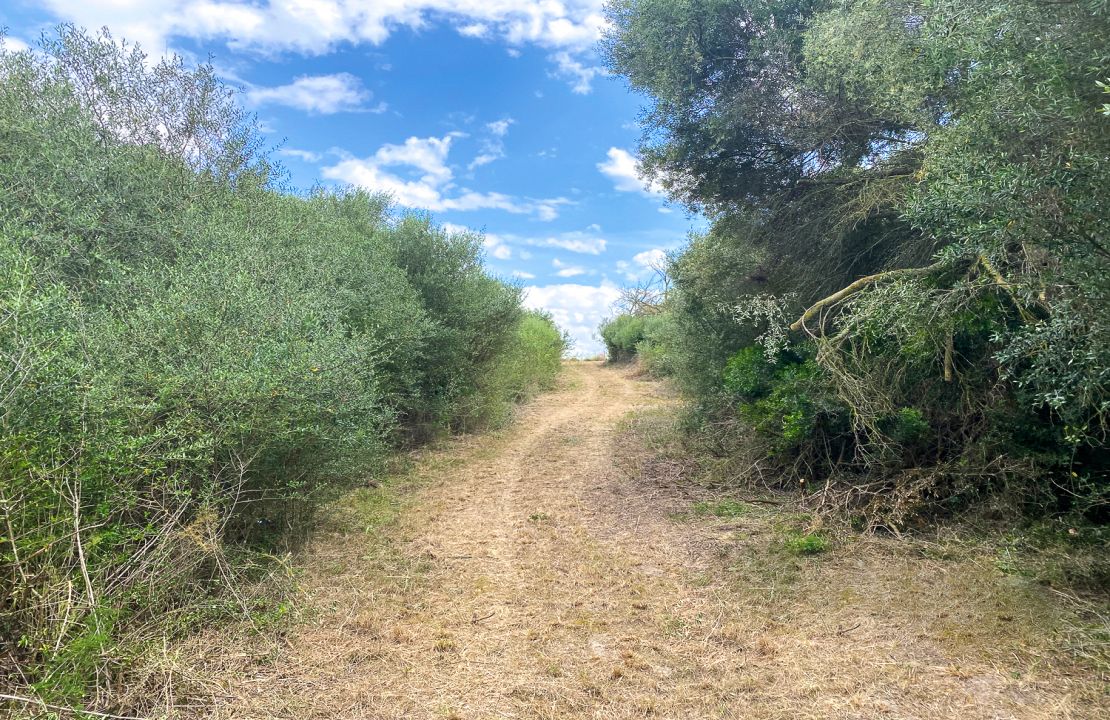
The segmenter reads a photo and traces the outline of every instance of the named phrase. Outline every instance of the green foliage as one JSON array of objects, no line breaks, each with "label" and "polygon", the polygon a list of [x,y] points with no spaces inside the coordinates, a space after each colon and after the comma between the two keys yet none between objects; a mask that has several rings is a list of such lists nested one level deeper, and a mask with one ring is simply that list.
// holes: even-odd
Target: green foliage
[{"label": "green foliage", "polygon": [[742,349],[729,359],[724,369],[723,380],[726,389],[748,400],[757,400],[769,394],[774,373],[774,367],[766,358],[761,349],[753,345]]},{"label": "green foliage", "polygon": [[541,391],[553,388],[561,366],[561,358],[569,346],[569,339],[555,324],[548,314],[531,310],[523,316],[504,350],[500,353],[480,383],[482,404],[472,410],[472,416],[480,425],[498,427],[510,421],[514,405],[532,398]]},{"label": "green foliage", "polygon": [[621,314],[603,323],[598,330],[606,347],[607,353],[611,362],[629,361],[635,357],[638,345],[644,341],[647,318],[643,316],[631,314]]},{"label": "green foliage", "polygon": [[903,445],[914,445],[925,439],[930,428],[929,424],[920,409],[907,407],[900,409],[888,418],[888,427],[885,432],[895,441]]},{"label": "green foliage", "polygon": [[645,316],[643,332],[643,338],[636,346],[635,351],[637,359],[643,368],[651,375],[659,378],[672,376],[675,371],[669,346],[675,329],[672,322],[672,317],[668,312]]},{"label": "green foliage", "polygon": [[783,548],[792,555],[807,556],[820,554],[828,550],[830,546],[829,540],[819,533],[790,531],[783,540]]},{"label": "green foliage", "polygon": [[118,676],[135,645],[170,618],[201,618],[197,602],[223,607],[222,590],[263,574],[271,553],[295,546],[317,507],[360,480],[378,473],[394,447],[442,431],[504,423],[512,403],[552,385],[566,341],[550,319],[522,310],[520,289],[488,276],[483,268],[480,237],[448,234],[425,217],[394,213],[387,199],[353,191],[296,196],[280,191],[256,129],[208,66],[189,71],[177,60],[153,64],[110,38],[64,28],[36,54],[0,52],[0,361],[0,609],[0,639],[10,662],[0,663],[0,686],[23,687],[47,700],[78,701],[102,678]]},{"label": "green foliage", "polygon": [[[863,504],[870,523],[893,525],[927,509],[950,513],[1003,488],[1020,497],[1029,512],[1079,512],[1092,522],[1106,522],[1110,482],[1106,437],[1110,409],[1109,254],[1104,226],[1110,129],[1105,116],[1105,38],[1110,32],[1110,14],[1101,3],[969,2],[950,0],[908,6],[877,0],[774,0],[744,4],[725,0],[612,0],[605,48],[611,68],[649,98],[641,147],[646,172],[691,208],[708,212],[712,226],[670,262],[664,341],[653,346],[657,357],[695,402],[689,425],[718,454],[744,453],[761,468],[774,465],[786,485],[830,481],[829,499]],[[784,326],[813,306],[791,335]]]},{"label": "green foliage", "polygon": [[599,333],[606,346],[608,356],[611,362],[621,362],[635,359],[644,370],[656,377],[666,377],[674,374],[673,356],[669,349],[672,334],[675,330],[669,314],[646,314],[624,313],[604,322],[599,328]]},{"label": "green foliage", "polygon": [[[826,376],[813,359],[795,361],[789,360],[779,363],[753,394],[742,396],[743,400],[738,407],[739,416],[756,431],[768,439],[770,449],[775,453],[795,453],[800,450],[820,447],[827,451],[835,447],[839,456],[852,441],[847,420],[847,409],[834,394]],[[815,474],[814,462],[829,463],[827,459],[821,460],[809,459],[803,470],[803,476]],[[750,357],[752,348],[747,348],[740,353]]]}]

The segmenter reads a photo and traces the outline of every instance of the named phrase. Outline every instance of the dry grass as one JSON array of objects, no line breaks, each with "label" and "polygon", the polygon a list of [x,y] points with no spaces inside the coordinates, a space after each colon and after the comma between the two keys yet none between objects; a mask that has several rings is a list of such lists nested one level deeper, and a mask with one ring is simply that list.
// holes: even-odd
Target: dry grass
[{"label": "dry grass", "polygon": [[[598,363],[568,363],[561,389],[530,404],[516,426],[500,436],[469,439],[417,461],[415,492],[361,492],[343,504],[303,558],[297,618],[260,634],[245,628],[207,636],[165,653],[167,672],[177,679],[173,699],[151,698],[146,710],[181,717],[236,718],[900,718],[1104,718],[1105,685],[1090,668],[1059,650],[1069,611],[1039,589],[1008,578],[974,556],[951,558],[910,542],[849,538],[801,514],[751,498],[729,503],[689,483],[692,468],[667,448],[673,405],[655,385]],[[800,532],[819,532],[834,538],[830,550],[810,557],[793,554],[783,539]]]}]

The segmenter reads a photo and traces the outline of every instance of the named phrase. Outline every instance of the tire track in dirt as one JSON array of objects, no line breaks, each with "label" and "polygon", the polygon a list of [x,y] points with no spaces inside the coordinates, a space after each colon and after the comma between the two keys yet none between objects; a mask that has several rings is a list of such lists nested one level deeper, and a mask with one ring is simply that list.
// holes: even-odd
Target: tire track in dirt
[{"label": "tire track in dirt", "polygon": [[357,534],[323,538],[308,556],[307,595],[317,610],[276,646],[247,661],[210,658],[208,688],[218,685],[201,714],[211,718],[462,719],[513,718],[1020,718],[1084,717],[1065,689],[1009,679],[998,669],[946,657],[927,638],[907,639],[873,621],[849,641],[837,629],[852,618],[852,608],[808,616],[790,608],[754,611],[692,546],[691,529],[668,520],[665,507],[646,497],[614,466],[613,447],[620,419],[633,410],[662,403],[654,385],[597,363],[568,363],[560,388],[523,408],[515,426],[500,436],[471,439],[427,472],[432,475],[403,519],[403,552],[423,571],[384,578],[364,573],[365,539]]}]

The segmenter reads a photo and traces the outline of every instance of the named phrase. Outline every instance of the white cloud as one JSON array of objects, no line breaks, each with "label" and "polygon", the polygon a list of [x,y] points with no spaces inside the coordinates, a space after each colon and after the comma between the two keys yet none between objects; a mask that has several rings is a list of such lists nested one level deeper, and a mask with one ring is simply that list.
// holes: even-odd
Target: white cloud
[{"label": "white cloud", "polygon": [[322,155],[315,152],[292,148],[282,148],[277,151],[277,155],[296,158],[307,163],[317,163],[322,159]]},{"label": "white cloud", "polygon": [[607,160],[597,164],[597,168],[614,182],[615,189],[622,192],[638,192],[648,196],[663,198],[665,194],[664,190],[658,182],[647,183],[641,178],[639,161],[628,151],[612,146],[607,153]]},{"label": "white cloud", "polygon": [[488,123],[487,123],[486,127],[495,137],[504,137],[507,133],[510,125],[514,124],[515,120],[512,118],[503,118],[503,119]]},{"label": "white cloud", "polygon": [[589,94],[592,90],[592,82],[595,77],[606,75],[607,71],[603,68],[598,66],[589,66],[572,56],[569,52],[564,51],[553,54],[550,58],[557,66],[556,76],[570,80],[572,91],[577,94]]},{"label": "white cloud", "polygon": [[637,253],[633,258],[634,262],[644,268],[652,269],[662,266],[666,260],[666,254],[664,250],[657,248]]},{"label": "white cloud", "polygon": [[405,207],[424,209],[435,212],[496,209],[515,214],[530,214],[545,222],[558,217],[558,208],[571,202],[564,198],[532,199],[518,198],[497,192],[480,192],[457,187],[453,181],[453,172],[446,161],[454,140],[464,135],[460,133],[450,133],[442,137],[408,138],[402,145],[388,144],[378,149],[374,155],[363,159],[345,155],[338,163],[320,170],[323,177],[391,195],[396,203]]},{"label": "white cloud", "polygon": [[[519,246],[543,247],[556,248],[582,254],[599,255],[605,252],[608,243],[605,238],[597,236],[601,229],[598,225],[594,224],[587,227],[587,231],[568,231],[545,237],[528,237],[512,234],[505,234],[497,236],[504,242]],[[526,254],[522,249],[519,253],[522,259],[526,259]]]},{"label": "white cloud", "polygon": [[481,23],[471,23],[473,24],[464,25],[457,28],[459,34],[467,37],[480,38],[486,37],[490,32],[489,26]]},{"label": "white cloud", "polygon": [[524,300],[526,307],[548,311],[559,326],[570,334],[572,341],[571,355],[586,357],[604,352],[604,346],[595,336],[596,327],[611,313],[611,308],[620,299],[620,289],[615,285],[606,281],[597,286],[577,284],[560,284],[526,287]]},{"label": "white cloud", "polygon": [[348,73],[338,73],[333,75],[303,76],[295,78],[293,82],[286,85],[274,87],[250,87],[246,93],[247,101],[255,106],[270,105],[280,105],[320,114],[356,111],[385,112],[386,107],[383,103],[373,108],[365,108],[364,104],[370,100],[372,94],[364,88],[360,79]]},{"label": "white cloud", "polygon": [[[555,219],[558,215],[556,205],[550,204],[539,204],[536,209],[538,219],[545,221],[550,221]],[[558,204],[565,204],[571,201],[564,199],[559,199],[563,201]]]},{"label": "white cloud", "polygon": [[491,136],[482,142],[482,151],[467,167],[471,171],[478,167],[488,164],[505,157],[504,138],[508,132],[509,126],[515,122],[511,117],[485,124]]},{"label": "white cloud", "polygon": [[581,266],[569,265],[556,258],[552,260],[552,265],[559,270],[555,273],[558,277],[563,277],[567,278],[587,274],[588,270]]},{"label": "white cloud", "polygon": [[598,255],[605,251],[607,243],[606,239],[577,231],[563,232],[559,235],[530,241],[529,244],[559,248],[578,253]]},{"label": "white cloud", "polygon": [[30,46],[25,42],[17,38],[10,36],[0,37],[0,48],[8,52],[21,52],[30,49]]},{"label": "white cloud", "polygon": [[475,159],[467,166],[470,171],[476,168],[493,162],[503,157],[503,154],[487,153],[482,153],[475,157]]},{"label": "white cloud", "polygon": [[484,238],[484,246],[489,253],[494,257],[500,260],[507,260],[512,258],[512,248],[499,236],[487,233]]},{"label": "white cloud", "polygon": [[234,0],[46,0],[42,3],[59,18],[90,28],[109,26],[117,36],[142,43],[147,52],[161,53],[173,37],[226,41],[233,49],[246,49],[268,53],[291,51],[307,54],[323,54],[343,43],[383,43],[398,28],[418,29],[439,20],[474,38],[496,36],[513,46],[534,44],[555,50],[588,51],[596,44],[606,23],[602,11],[604,0],[260,0],[250,3]]},{"label": "white cloud", "polygon": [[514,270],[511,274],[515,277],[522,279],[533,279],[536,277],[534,274],[524,271],[518,270]]},{"label": "white cloud", "polygon": [[382,44],[398,29],[420,29],[437,22],[454,28],[462,35],[485,40],[499,39],[508,45],[508,52],[519,56],[519,47],[528,43],[547,49],[560,77],[569,78],[575,92],[589,93],[592,79],[605,71],[587,63],[607,24],[603,10],[605,0],[251,0],[42,0],[41,5],[58,19],[89,28],[109,27],[115,36],[140,45],[153,56],[168,53],[174,38],[224,42],[232,50],[274,55],[290,51],[304,55],[323,55],[343,44]]},{"label": "white cloud", "polygon": [[657,269],[665,268],[666,260],[666,252],[660,247],[634,254],[631,262],[622,260],[616,263],[616,269],[623,274],[628,281],[635,282],[648,277]]}]

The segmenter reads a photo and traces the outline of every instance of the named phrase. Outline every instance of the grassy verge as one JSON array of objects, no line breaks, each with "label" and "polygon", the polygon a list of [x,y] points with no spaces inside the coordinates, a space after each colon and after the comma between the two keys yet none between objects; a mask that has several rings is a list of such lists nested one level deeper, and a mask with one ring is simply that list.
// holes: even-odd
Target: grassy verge
[{"label": "grassy verge", "polygon": [[1110,596],[1095,581],[1103,560],[1097,543],[1060,544],[1058,532],[1010,529],[1005,532],[970,521],[930,527],[897,537],[856,531],[848,519],[813,511],[805,496],[730,484],[726,463],[693,453],[683,441],[676,404],[637,413],[626,420],[617,448],[627,473],[626,481],[672,494],[670,520],[691,527],[691,553],[710,556],[713,580],[741,599],[740,604],[763,622],[790,627],[799,638],[830,632],[854,643],[904,642],[944,656],[953,666],[974,665],[1001,668],[1010,677],[1066,682],[1095,703],[1110,677]]}]

